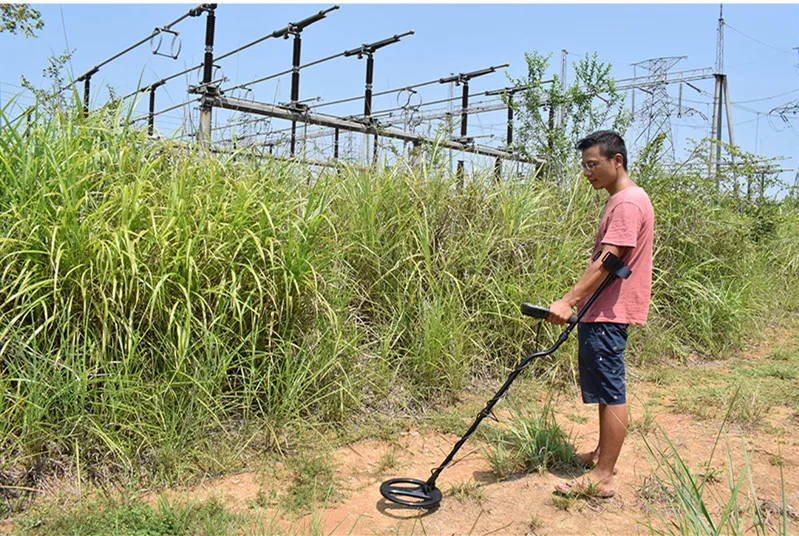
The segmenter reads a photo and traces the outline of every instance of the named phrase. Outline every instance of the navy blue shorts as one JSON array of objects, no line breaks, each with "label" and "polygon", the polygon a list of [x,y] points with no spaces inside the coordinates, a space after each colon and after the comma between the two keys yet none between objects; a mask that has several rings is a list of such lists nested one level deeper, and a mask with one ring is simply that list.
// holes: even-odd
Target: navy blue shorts
[{"label": "navy blue shorts", "polygon": [[580,380],[583,402],[589,404],[597,404],[617,405],[626,403],[624,355],[627,339],[627,324],[607,323],[582,323],[578,324],[578,356]]}]

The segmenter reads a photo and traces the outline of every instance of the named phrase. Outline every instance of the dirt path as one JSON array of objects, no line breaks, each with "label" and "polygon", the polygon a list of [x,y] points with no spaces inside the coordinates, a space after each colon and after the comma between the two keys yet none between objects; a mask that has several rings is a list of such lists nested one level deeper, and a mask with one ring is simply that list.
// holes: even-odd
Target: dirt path
[{"label": "dirt path", "polygon": [[[344,497],[302,521],[327,534],[398,534],[615,535],[649,534],[645,496],[654,499],[660,513],[668,516],[667,499],[651,478],[653,458],[647,453],[643,437],[652,445],[666,446],[658,430],[630,433],[620,456],[617,495],[612,499],[578,500],[570,503],[553,496],[553,485],[563,477],[549,473],[520,475],[501,481],[494,476],[482,452],[483,442],[469,439],[454,464],[444,470],[436,483],[445,494],[439,508],[429,512],[404,508],[385,501],[379,493],[379,484],[388,477],[403,476],[425,480],[452,448],[458,436],[412,429],[402,432],[395,443],[374,440],[364,441],[337,450],[330,455],[338,464],[338,481]],[[780,468],[775,461],[780,455],[790,513],[799,512],[799,419],[793,410],[777,405],[767,414],[770,432],[744,430],[730,425],[715,452],[709,473],[715,481],[709,485],[707,504],[712,508],[729,498],[728,467],[733,467],[738,475],[745,469],[744,446],[748,456],[758,500],[773,517],[782,499]],[[661,400],[656,408],[650,409],[658,426],[666,433],[693,474],[699,473],[710,456],[719,428],[718,421],[701,421],[672,412],[673,401],[664,396],[664,390],[647,383],[630,384],[631,415],[642,415],[643,409],[638,400]],[[248,509],[251,513],[260,493],[278,493],[285,482],[266,480],[256,472],[225,477],[190,492],[195,499],[215,496],[232,509]],[[579,450],[594,446],[597,440],[595,406],[584,406],[571,397],[557,404],[556,419],[576,441]],[[446,494],[453,486],[464,486],[474,491],[465,499]],[[380,471],[388,452],[393,452],[396,466]],[[277,514],[266,508],[254,507],[258,514],[270,519]],[[746,481],[741,497],[746,497],[749,486]],[[799,530],[795,517],[790,530]],[[297,520],[290,525],[296,530]]]}]

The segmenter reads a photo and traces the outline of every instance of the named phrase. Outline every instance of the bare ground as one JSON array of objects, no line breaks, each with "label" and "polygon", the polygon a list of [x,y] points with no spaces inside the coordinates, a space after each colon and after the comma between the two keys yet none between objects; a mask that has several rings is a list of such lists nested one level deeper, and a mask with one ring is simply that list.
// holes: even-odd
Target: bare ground
[{"label": "bare ground", "polygon": [[[708,481],[705,502],[716,521],[730,496],[730,479],[746,477],[748,465],[752,478],[744,480],[737,502],[743,518],[755,499],[767,521],[765,530],[776,531],[782,514],[783,483],[790,534],[799,534],[799,413],[786,405],[774,405],[753,427],[727,423],[718,442],[721,419],[701,419],[675,411],[673,389],[636,379],[634,369],[627,389],[633,426],[643,420],[645,403],[656,424],[644,430],[631,430],[619,459],[616,497],[566,500],[553,493],[553,484],[572,475],[547,473],[520,474],[501,481],[493,474],[484,454],[486,444],[472,437],[436,481],[445,496],[437,509],[431,511],[411,509],[389,503],[379,493],[380,482],[398,476],[427,480],[431,470],[440,464],[460,437],[431,430],[405,429],[392,441],[366,440],[344,447],[327,454],[336,466],[340,496],[300,522],[325,534],[548,535],[627,535],[650,534],[650,526],[661,527],[673,518],[669,507],[670,491],[661,487],[653,476],[655,460],[646,445],[667,452],[669,440],[693,475],[705,475]],[[233,509],[254,511],[259,516],[274,520],[279,514],[267,505],[257,507],[259,496],[279,494],[288,484],[260,471],[227,476],[187,492],[195,500],[215,496]],[[578,451],[590,450],[596,444],[598,432],[595,406],[583,406],[575,393],[564,393],[554,402],[556,420],[574,440]],[[765,359],[773,345],[765,340],[745,351],[742,358],[754,361]],[[780,341],[792,336],[789,332],[771,333]],[[724,362],[693,366],[713,366],[724,374]],[[471,490],[459,497],[451,493],[454,488]],[[463,418],[464,432],[473,417]],[[297,530],[297,519],[285,522]],[[501,421],[505,411],[498,411]]]},{"label": "bare ground", "polygon": [[[319,513],[305,518],[305,523],[314,523],[325,534],[403,534],[608,535],[650,534],[648,524],[660,525],[653,508],[668,519],[668,496],[653,480],[653,459],[647,452],[640,434],[632,433],[623,447],[618,467],[616,496],[610,499],[563,500],[553,493],[553,484],[570,475],[538,474],[516,475],[502,482],[495,477],[483,454],[480,442],[466,443],[453,464],[444,470],[436,483],[445,495],[438,509],[431,511],[410,509],[387,502],[378,492],[381,481],[397,476],[426,480],[431,469],[439,465],[457,440],[458,436],[409,429],[393,443],[374,440],[363,441],[334,451],[343,499],[330,503]],[[697,420],[670,412],[668,402],[654,411],[658,423],[693,473],[711,472],[715,482],[709,484],[707,505],[720,509],[730,494],[728,467],[733,467],[737,476],[744,474],[746,450],[758,501],[771,518],[771,527],[776,530],[782,499],[780,467],[774,464],[777,456],[781,456],[791,530],[796,531],[799,500],[799,421],[794,411],[775,406],[766,418],[775,429],[784,429],[782,445],[773,434],[730,428],[715,451],[709,471],[704,468],[716,439],[719,422]],[[217,496],[232,509],[257,510],[258,494],[278,493],[287,483],[266,479],[259,472],[227,476],[187,492],[194,500]],[[594,408],[563,401],[556,412],[557,420],[585,447],[592,448],[597,438]],[[382,457],[393,448],[397,466],[380,472]],[[466,488],[480,490],[458,499],[447,491],[466,484]],[[648,442],[664,446],[663,439],[656,430],[647,435]],[[748,481],[739,497],[739,507],[747,507]],[[650,387],[638,384],[630,390],[641,398]],[[566,415],[589,417],[583,424],[570,421]],[[277,514],[266,507],[259,514],[270,519]]]}]

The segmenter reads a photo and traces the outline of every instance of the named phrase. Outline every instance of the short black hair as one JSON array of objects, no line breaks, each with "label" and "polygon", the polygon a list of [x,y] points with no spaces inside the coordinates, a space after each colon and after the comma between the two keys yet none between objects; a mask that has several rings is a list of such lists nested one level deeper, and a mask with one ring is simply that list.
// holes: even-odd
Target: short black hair
[{"label": "short black hair", "polygon": [[606,158],[611,158],[617,154],[621,154],[623,158],[623,167],[627,172],[628,166],[628,160],[626,146],[624,140],[617,132],[609,130],[600,130],[592,133],[579,140],[576,144],[577,150],[583,151],[594,146],[599,146],[601,155]]}]

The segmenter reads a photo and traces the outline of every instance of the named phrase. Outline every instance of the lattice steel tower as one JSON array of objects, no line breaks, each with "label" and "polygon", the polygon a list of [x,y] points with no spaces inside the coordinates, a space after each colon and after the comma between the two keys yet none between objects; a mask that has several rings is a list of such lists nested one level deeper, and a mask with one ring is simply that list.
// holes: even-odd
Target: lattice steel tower
[{"label": "lattice steel tower", "polygon": [[675,56],[650,59],[632,64],[636,75],[639,67],[647,70],[646,81],[636,85],[636,88],[646,93],[647,97],[641,106],[639,111],[635,111],[635,119],[640,121],[642,128],[634,143],[638,147],[643,138],[643,145],[648,143],[661,133],[666,134],[661,151],[658,157],[663,162],[670,163],[675,160],[675,149],[671,131],[671,118],[673,107],[673,102],[667,91],[669,80],[668,74],[672,67],[688,56]]}]

